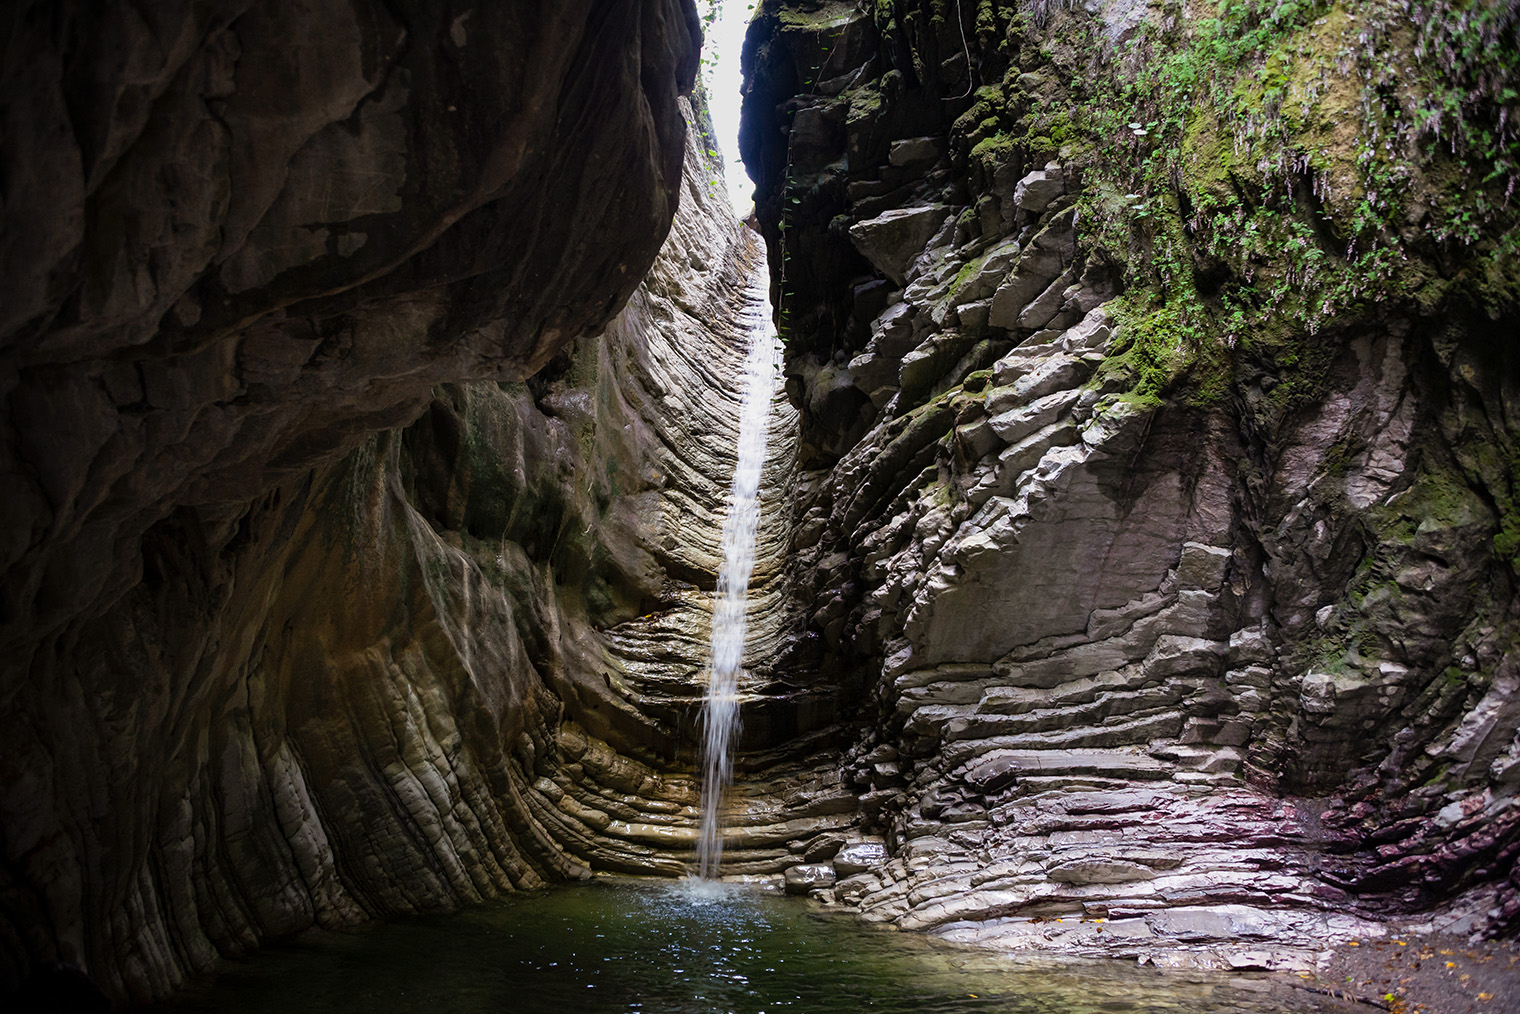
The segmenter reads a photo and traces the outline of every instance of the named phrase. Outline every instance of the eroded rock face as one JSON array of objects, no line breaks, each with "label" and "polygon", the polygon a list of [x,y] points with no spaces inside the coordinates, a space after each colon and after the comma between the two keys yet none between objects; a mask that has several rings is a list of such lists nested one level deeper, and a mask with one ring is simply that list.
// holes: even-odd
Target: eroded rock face
[{"label": "eroded rock face", "polygon": [[[49,724],[17,734],[14,771],[51,773],[51,780],[17,776],[5,803],[35,835],[9,890],[8,928],[29,938],[9,974],[24,977],[28,960],[77,962],[114,995],[146,999],[270,937],[309,927],[444,907],[602,871],[683,876],[695,863],[698,793],[692,772],[724,506],[735,462],[740,386],[752,320],[768,316],[759,237],[735,221],[693,130],[677,216],[659,258],[627,306],[602,335],[580,338],[529,380],[441,385],[411,426],[374,435],[342,460],[275,488],[237,516],[230,535],[208,529],[207,510],[183,506],[148,532],[144,579],[93,622],[82,622],[60,692],[19,691],[13,725],[40,714]],[[780,552],[792,520],[795,412],[775,402],[746,653],[743,782],[727,801],[725,873],[778,874],[801,859],[838,849],[859,808],[831,761],[835,732],[832,688],[798,684],[781,656],[796,620]],[[81,799],[101,799],[106,815],[84,819],[83,843],[69,832]],[[113,723],[96,738],[67,732],[68,721],[93,722],[103,709]]]},{"label": "eroded rock face", "polygon": [[[1302,967],[1335,941],[1382,932],[1375,920],[1427,911],[1463,930],[1513,931],[1520,848],[1515,571],[1495,543],[1513,503],[1503,455],[1515,446],[1516,360],[1473,305],[1361,307],[1303,345],[1328,363],[1313,394],[1288,411],[1265,393],[1291,374],[1243,364],[1226,396],[1188,400],[1136,393],[1117,308],[1122,266],[1094,257],[1082,167],[1020,144],[982,158],[989,87],[974,95],[965,68],[1021,97],[1008,118],[1063,98],[1053,83],[1082,70],[1012,65],[1000,38],[1023,37],[1026,55],[1058,37],[1005,4],[979,7],[971,49],[929,5],[768,5],[751,30],[744,156],[760,180],[757,202],[787,323],[789,392],[801,411],[800,521],[791,545],[801,602],[812,603],[798,657],[874,707],[840,768],[892,850],[891,862],[840,881],[835,895],[868,917],[1005,947],[1041,947],[1227,967]],[[1069,18],[1115,17],[1120,37],[1136,27],[1115,5],[1092,5]]]},{"label": "eroded rock face", "polygon": [[0,250],[7,292],[0,328],[0,395],[5,398],[4,602],[8,664],[25,673],[39,644],[134,583],[138,566],[101,566],[101,560],[136,560],[135,542],[175,504],[241,503],[357,445],[369,432],[415,418],[436,382],[532,374],[576,335],[600,330],[622,306],[652,261],[675,209],[685,133],[675,97],[692,86],[700,37],[691,4],[553,3],[484,7],[250,4],[98,10],[95,4],[32,6],[17,14],[12,49],[27,59],[7,63],[6,216]]},{"label": "eroded rock face", "polygon": [[[124,14],[23,13],[6,136],[35,136],[34,158],[9,145],[4,264],[21,297],[4,305],[7,495],[0,915],[6,988],[41,960],[79,963],[115,997],[145,999],[277,933],[447,905],[600,870],[682,873],[694,843],[693,729],[728,474],[753,238],[729,218],[693,148],[682,157],[676,93],[691,83],[694,17],[684,4],[401,11],[230,8],[139,24]],[[747,148],[789,333],[789,409],[776,410],[748,652],[746,750],[728,815],[727,872],[782,874],[879,918],[986,942],[1233,966],[1294,965],[1376,917],[1431,909],[1470,928],[1513,920],[1518,746],[1513,572],[1496,552],[1515,414],[1514,359],[1463,302],[1364,309],[1323,334],[1324,383],[1284,413],[1264,369],[1210,403],[1136,397],[1120,365],[1119,271],[1084,243],[1081,166],[1019,148],[973,169],[951,120],[971,101],[972,46],[996,77],[980,23],[968,44],[926,5],[819,4],[764,11],[753,39]],[[1104,4],[1104,36],[1134,31],[1134,4]],[[1051,79],[1012,68],[1019,95],[1058,99]],[[679,190],[682,212],[645,278]],[[855,721],[840,759],[838,718]]]},{"label": "eroded rock face", "polygon": [[[687,132],[677,97],[693,85],[700,34],[692,5],[674,1],[491,6],[234,4],[147,10],[35,4],[17,12],[6,70],[0,396],[4,398],[4,673],[0,807],[7,859],[0,880],[0,992],[9,992],[39,960],[79,964],[115,998],[156,996],[215,959],[301,927],[429,908],[577,873],[597,847],[546,821],[558,790],[529,791],[548,758],[635,797],[644,774],[559,721],[568,700],[592,735],[627,726],[626,749],[670,752],[676,721],[657,734],[638,713],[595,720],[609,694],[595,622],[618,623],[654,600],[664,578],[639,539],[631,490],[657,489],[643,444],[603,434],[587,467],[585,392],[529,391],[520,381],[612,320],[649,269],[681,197]],[[732,223],[683,254],[730,267],[743,247]],[[570,539],[572,526],[607,509],[606,535]],[[684,789],[645,793],[674,813]],[[596,499],[588,474],[626,485]],[[371,436],[424,414],[411,431]]]}]

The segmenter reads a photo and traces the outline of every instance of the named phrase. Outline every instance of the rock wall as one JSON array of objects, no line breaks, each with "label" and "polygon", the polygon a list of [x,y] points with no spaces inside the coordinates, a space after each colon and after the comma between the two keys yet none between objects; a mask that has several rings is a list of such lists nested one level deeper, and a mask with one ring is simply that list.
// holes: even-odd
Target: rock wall
[{"label": "rock wall", "polygon": [[[5,312],[0,328],[5,416],[6,654],[23,673],[70,619],[107,603],[136,581],[136,566],[100,567],[99,560],[135,560],[137,539],[174,504],[239,504],[354,447],[373,431],[413,419],[438,381],[532,374],[573,337],[605,327],[647,271],[674,213],[685,135],[675,98],[693,83],[701,33],[690,4],[526,3],[507,10],[366,4],[316,8],[249,3],[100,11],[93,5],[25,4],[13,18],[6,82]],[[603,120],[627,125],[615,138],[598,128]]]},{"label": "rock wall", "polygon": [[[460,903],[598,870],[680,874],[692,853],[694,731],[746,331],[769,279],[788,353],[788,405],[777,402],[750,632],[741,780],[729,805],[728,873],[792,875],[873,917],[969,939],[1208,964],[1287,965],[1376,919],[1435,911],[1447,926],[1505,931],[1516,919],[1516,547],[1515,214],[1508,204],[1514,18],[1432,3],[1412,37],[1337,4],[1221,5],[1218,20],[1120,3],[797,3],[763,5],[749,41],[745,147],[769,260],[727,210],[677,100],[694,76],[698,22],[684,2],[305,10],[269,3],[126,12],[29,4],[12,21],[5,78],[4,218],[0,441],[6,472],[0,755],[0,993],[52,962],[78,964],[116,1000],[143,1000],[284,932]],[[1368,68],[1414,51],[1467,91],[1422,120]],[[1325,122],[1372,124],[1415,153],[1402,177]],[[1242,106],[1209,107],[1184,85],[1200,46],[1239,80],[1207,82]],[[1328,44],[1357,87],[1298,68]],[[1293,113],[1310,91],[1326,111]]]},{"label": "rock wall", "polygon": [[[350,454],[281,483],[247,505],[176,505],[143,536],[140,579],[97,615],[74,618],[54,664],[66,679],[13,686],[6,803],[17,865],[4,890],[8,987],[54,960],[81,966],[114,997],[143,1001],[265,941],[304,928],[441,908],[602,871],[682,876],[694,865],[698,795],[693,772],[724,507],[735,463],[740,387],[754,323],[768,323],[767,271],[759,237],[733,217],[698,122],[687,132],[678,211],[661,252],[626,306],[602,334],[579,336],[528,379],[436,385],[415,423],[369,436]],[[727,872],[778,874],[816,842],[837,844],[857,807],[824,752],[835,736],[833,692],[793,681],[779,658],[796,611],[783,583],[781,544],[790,532],[796,413],[776,394],[747,648],[744,783],[729,802]]]},{"label": "rock wall", "polygon": [[[1299,966],[1336,941],[1382,933],[1378,920],[1423,915],[1455,929],[1513,933],[1520,907],[1520,767],[1515,530],[1520,399],[1514,333],[1513,137],[1489,152],[1462,131],[1504,127],[1513,102],[1485,86],[1520,67],[1514,13],[1418,4],[1414,15],[1338,4],[1223,5],[1213,21],[1176,5],[888,2],[870,5],[791,0],[763,4],[747,40],[744,156],[753,176],[788,356],[788,391],[801,413],[799,522],[789,550],[806,621],[796,658],[868,712],[839,767],[891,851],[889,863],[843,865],[832,896],[872,918],[979,942],[1219,966]],[[1461,86],[1459,123],[1406,117],[1446,86]],[[1439,50],[1441,85],[1383,75]]]},{"label": "rock wall", "polygon": [[[688,3],[586,4],[464,9],[385,7],[305,11],[274,4],[115,12],[37,4],[17,11],[6,78],[6,144],[4,451],[7,475],[0,827],[0,994],[54,960],[79,965],[115,999],[159,996],[215,959],[303,927],[444,906],[601,867],[678,869],[691,818],[690,749],[704,599],[731,441],[721,390],[743,357],[735,325],[756,253],[695,160],[677,95],[693,85],[699,31]],[[756,694],[776,699],[774,729],[756,722],[756,743],[823,725],[800,692],[760,673]],[[771,592],[752,637],[761,657],[785,620],[782,597]],[[800,771],[781,767],[769,784],[811,798]],[[679,200],[687,209],[658,268],[648,272]],[[755,831],[761,854],[775,856],[777,832]],[[770,468],[785,489],[786,440]]]}]

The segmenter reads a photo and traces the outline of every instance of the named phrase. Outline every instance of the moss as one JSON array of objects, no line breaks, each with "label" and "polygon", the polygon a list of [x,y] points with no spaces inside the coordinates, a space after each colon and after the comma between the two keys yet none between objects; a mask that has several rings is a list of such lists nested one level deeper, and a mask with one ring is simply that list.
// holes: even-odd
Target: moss
[{"label": "moss", "polygon": [[990,369],[981,369],[968,374],[961,386],[964,391],[975,393],[985,392],[993,383],[994,371]]},{"label": "moss", "polygon": [[712,121],[705,81],[700,75],[690,97],[694,118],[701,140],[700,146],[704,153],[709,169],[722,173],[721,146],[718,141]]},{"label": "moss", "polygon": [[1241,178],[1238,156],[1229,138],[1217,128],[1217,123],[1203,117],[1194,117],[1186,124],[1181,143],[1180,168],[1183,185],[1198,203],[1212,207],[1226,207],[1234,203]]},{"label": "moss", "polygon": [[883,101],[883,96],[881,91],[875,87],[863,86],[841,94],[847,98],[849,105],[848,120],[856,120],[875,116],[881,109]]},{"label": "moss", "polygon": [[959,269],[946,290],[945,299],[951,300],[960,289],[979,274],[983,268],[991,252],[990,251],[968,261]]},{"label": "moss", "polygon": [[[816,10],[809,11],[779,4],[766,4],[760,9],[766,13],[773,13],[785,29],[796,29],[811,32],[819,32],[840,28],[857,15],[857,4],[836,1],[821,3]],[[890,1],[885,5],[890,9]]]},{"label": "moss", "polygon": [[1458,473],[1422,468],[1409,487],[1373,513],[1383,539],[1408,545],[1416,543],[1423,535],[1443,529],[1461,528],[1476,524],[1491,524],[1492,515],[1483,501]]},{"label": "moss", "polygon": [[1002,13],[992,0],[979,0],[973,21],[974,26],[973,31],[978,35],[999,33],[999,30],[1005,28],[1006,23],[1000,21],[999,14]]},{"label": "moss", "polygon": [[[1078,132],[1073,120],[1067,112],[1056,107],[1046,114],[1040,125],[1041,134],[1036,136],[1047,138],[1047,150],[1054,150],[1075,139]],[[1030,148],[1039,148],[1040,146],[1031,141]]]},{"label": "moss", "polygon": [[[1173,8],[1147,20],[1116,60],[1091,59],[1068,75],[1073,94],[1003,135],[1033,152],[1050,146],[1087,164],[1087,181],[1079,212],[1088,253],[1124,267],[1132,323],[1150,331],[1118,349],[1144,398],[1191,373],[1213,397],[1222,391],[1221,351],[1245,350],[1252,367],[1285,368],[1287,381],[1272,392],[1279,411],[1317,391],[1330,358],[1316,336],[1323,325],[1397,301],[1435,315],[1458,298],[1497,318],[1520,309],[1520,203],[1507,200],[1520,177],[1520,150],[1507,123],[1520,87],[1520,66],[1511,17],[1495,6],[1460,0],[1434,3],[1416,26],[1395,6],[1331,0],[1220,0],[1186,18]],[[1091,21],[1071,17],[1047,48],[1080,54],[1104,51]],[[1170,354],[1180,349],[1183,359],[1205,358],[1201,372]],[[1443,271],[1432,267],[1438,245]]]},{"label": "moss", "polygon": [[969,154],[972,164],[989,177],[1001,165],[1015,159],[1018,146],[1016,139],[1001,131],[976,143]]},{"label": "moss", "polygon": [[1217,334],[1214,317],[1208,307],[1193,292],[1162,302],[1155,302],[1153,290],[1137,289],[1126,294],[1113,307],[1117,336],[1095,380],[1099,385],[1122,387],[1126,400],[1138,405],[1159,405],[1164,395],[1175,397],[1188,404],[1215,404],[1223,397],[1227,384],[1227,362],[1214,345]]},{"label": "moss", "polygon": [[1492,540],[1495,555],[1520,575],[1520,446],[1513,446],[1507,455],[1498,447],[1489,445],[1482,448],[1489,460],[1489,466],[1486,470],[1486,484],[1497,510],[1497,531]]},{"label": "moss", "polygon": [[[1497,237],[1484,242],[1477,251],[1476,264],[1469,277],[1474,302],[1491,318],[1497,318],[1515,307],[1520,307],[1520,229],[1513,229]],[[1441,279],[1432,277],[1427,286],[1438,292],[1445,292],[1445,287]]]}]

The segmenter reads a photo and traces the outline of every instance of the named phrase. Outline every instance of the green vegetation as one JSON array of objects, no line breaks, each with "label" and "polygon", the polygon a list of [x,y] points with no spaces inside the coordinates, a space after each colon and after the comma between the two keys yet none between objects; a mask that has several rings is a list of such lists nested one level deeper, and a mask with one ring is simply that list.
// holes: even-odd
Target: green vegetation
[{"label": "green vegetation", "polygon": [[711,117],[707,85],[703,80],[699,79],[690,97],[694,119],[701,141],[700,146],[705,156],[706,167],[711,175],[709,186],[716,186],[723,169],[723,160],[720,146]]},{"label": "green vegetation", "polygon": [[[1080,65],[1071,54],[1101,50],[1089,20],[1073,19],[1051,61],[1071,73],[1071,103],[1028,119],[1021,142],[1077,162],[1088,172],[1080,214],[1090,252],[1124,266],[1128,290],[1119,311],[1130,337],[1116,349],[1141,396],[1154,396],[1187,371],[1194,397],[1217,398],[1241,359],[1272,370],[1283,377],[1272,398],[1283,409],[1312,394],[1330,358],[1314,338],[1327,323],[1392,302],[1430,311],[1454,296],[1496,315],[1520,308],[1514,191],[1520,172],[1516,131],[1520,60],[1515,13],[1506,6],[1466,0],[1419,5],[1388,0],[1353,4],[1328,0],[1217,0],[1209,17],[1172,1],[1140,26],[1109,66]],[[1444,277],[1433,265],[1445,261],[1458,269]]]},{"label": "green vegetation", "polygon": [[1496,555],[1507,562],[1515,572],[1520,573],[1520,448],[1512,448],[1507,458],[1501,449],[1490,443],[1475,449],[1475,453],[1482,458],[1478,471],[1485,479],[1498,511],[1499,530],[1493,540]]},{"label": "green vegetation", "polygon": [[1145,18],[1116,42],[1103,20],[1052,4],[1017,5],[987,0],[977,6],[976,37],[1008,60],[1003,80],[981,87],[951,130],[975,192],[988,192],[1007,165],[1037,166],[1054,156],[1083,170],[1078,232],[1088,252],[1121,272],[1126,290],[1118,311],[1126,326],[1108,375],[1127,370],[1136,397],[1217,400],[1240,375],[1274,374],[1270,405],[1280,414],[1314,395],[1336,351],[1321,337],[1335,325],[1392,307],[1426,315],[1461,305],[1496,318],[1520,309],[1520,10],[1486,0],[1220,0],[1184,5],[1178,0],[1152,2]]},{"label": "green vegetation", "polygon": [[1420,470],[1410,486],[1372,514],[1380,523],[1380,533],[1383,537],[1406,545],[1415,544],[1421,535],[1472,525],[1488,527],[1491,513],[1461,475],[1441,470]]}]

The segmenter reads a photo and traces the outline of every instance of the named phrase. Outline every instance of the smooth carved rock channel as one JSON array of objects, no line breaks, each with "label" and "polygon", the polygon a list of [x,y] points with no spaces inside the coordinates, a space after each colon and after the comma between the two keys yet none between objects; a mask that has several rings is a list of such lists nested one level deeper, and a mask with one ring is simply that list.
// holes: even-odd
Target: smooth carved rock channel
[{"label": "smooth carved rock channel", "polygon": [[[121,751],[102,796],[113,801],[109,827],[142,843],[101,868],[86,865],[68,839],[40,834],[24,853],[33,879],[12,885],[12,904],[54,905],[62,939],[35,941],[39,955],[80,964],[111,991],[145,999],[268,937],[307,927],[444,907],[602,870],[680,875],[694,868],[698,795],[692,771],[726,490],[735,467],[739,400],[753,309],[745,281],[763,266],[755,235],[733,219],[692,134],[679,214],[663,252],[623,312],[600,337],[581,339],[528,381],[440,387],[412,426],[374,436],[340,462],[273,490],[245,512],[230,548],[214,553],[200,513],[183,507],[149,541],[153,564],[140,586],[95,625],[92,678],[161,672],[187,647],[199,660],[151,711],[139,692],[81,700],[89,708],[115,701],[133,718],[100,745],[53,737],[50,744]],[[789,844],[845,822],[853,801],[829,777],[785,758],[806,755],[819,718],[806,690],[780,683],[767,664],[788,613],[773,563],[787,510],[791,413],[778,403],[770,411],[776,449],[762,463],[760,561],[750,582],[751,738],[784,749],[743,763],[753,777],[728,801],[728,870],[781,872]],[[11,828],[44,827],[70,813],[72,797],[37,792],[37,774],[105,776],[32,734],[12,739]],[[152,717],[169,747],[142,754],[138,722]],[[13,933],[32,932],[46,923],[13,906]],[[122,877],[124,897],[109,906],[96,879]]]},{"label": "smooth carved rock channel", "polygon": [[[1144,151],[1144,122],[1098,152],[1080,143],[1082,109],[1103,104],[1104,73],[1205,24],[1187,12],[1102,0],[1083,5],[766,0],[746,42],[744,157],[757,183],[756,231],[729,212],[694,89],[701,21],[687,0],[593,0],[472,6],[347,4],[23,5],[9,27],[0,148],[0,457],[7,480],[0,551],[0,997],[60,962],[80,968],[116,1003],[146,1003],[278,936],[445,909],[609,872],[682,878],[699,870],[701,717],[753,319],[774,311],[782,338],[786,394],[771,398],[742,644],[743,714],[722,814],[721,876],[759,879],[867,919],[981,946],[1231,969],[1320,968],[1328,948],[1423,922],[1456,933],[1513,934],[1520,911],[1520,650],[1516,309],[1497,184],[1438,154],[1403,175],[1409,211],[1380,237],[1424,283],[1315,318],[1271,317],[1268,335],[1157,345],[1155,249],[1173,241],[1198,304],[1272,280],[1271,249],[1224,259],[1208,233],[1251,218],[1260,169],[1199,127],[1164,194],[1114,187],[1109,161]],[[1263,159],[1327,263],[1351,264],[1340,230],[1356,208],[1351,147],[1327,144],[1328,169]],[[1334,42],[1342,63],[1397,56],[1468,21],[1431,15],[1405,35],[1338,2],[1293,29],[1284,64]],[[1280,123],[1304,147],[1372,114],[1345,86]],[[1470,242],[1436,238],[1439,213],[1468,192],[1496,197]],[[1476,92],[1457,106],[1505,136],[1506,102]]]},{"label": "smooth carved rock channel", "polygon": [[750,579],[753,571],[760,514],[760,487],[776,390],[777,343],[767,299],[768,273],[758,264],[749,284],[745,308],[748,348],[742,380],[742,395],[732,483],[724,512],[722,535],[723,558],[714,595],[707,687],[703,702],[701,818],[698,846],[699,876],[706,879],[719,876],[724,845],[721,820],[724,798],[732,782],[734,745],[741,726],[741,707],[744,699],[743,668]]}]

